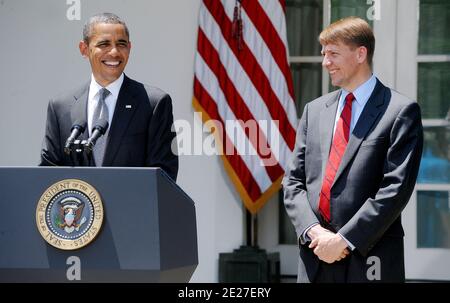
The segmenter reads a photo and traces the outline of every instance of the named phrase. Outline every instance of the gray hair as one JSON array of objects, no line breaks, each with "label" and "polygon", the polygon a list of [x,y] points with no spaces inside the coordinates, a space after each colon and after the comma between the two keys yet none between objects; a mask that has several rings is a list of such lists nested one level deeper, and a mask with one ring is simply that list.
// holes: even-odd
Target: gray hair
[{"label": "gray hair", "polygon": [[114,24],[120,24],[124,26],[126,34],[129,40],[130,35],[127,26],[123,20],[119,17],[116,15],[112,13],[101,13],[93,16],[88,19],[83,28],[83,40],[87,43],[89,43],[90,38],[92,34],[93,27],[97,24],[99,23]]}]

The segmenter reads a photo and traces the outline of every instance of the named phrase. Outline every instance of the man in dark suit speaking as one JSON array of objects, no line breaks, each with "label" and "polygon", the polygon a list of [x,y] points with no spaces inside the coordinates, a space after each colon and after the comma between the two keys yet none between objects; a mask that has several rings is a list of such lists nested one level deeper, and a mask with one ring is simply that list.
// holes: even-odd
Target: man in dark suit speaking
[{"label": "man in dark suit speaking", "polygon": [[401,282],[405,280],[404,265],[403,231],[400,216],[412,193],[417,177],[423,142],[423,133],[419,104],[385,86],[372,74],[371,63],[375,47],[375,38],[367,22],[359,18],[349,17],[333,23],[321,33],[319,39],[322,46],[323,66],[328,70],[333,84],[341,89],[318,98],[305,106],[297,132],[296,146],[283,182],[285,206],[298,235],[300,249],[298,275],[298,282]]},{"label": "man in dark suit speaking", "polygon": [[[92,16],[85,25],[83,31],[83,39],[78,45],[83,57],[88,58],[91,66],[92,74],[90,81],[78,89],[50,101],[48,106],[46,130],[41,155],[41,165],[73,166],[77,165],[90,166],[106,166],[127,167],[132,166],[161,167],[172,179],[176,180],[178,168],[178,158],[171,148],[176,135],[170,130],[173,124],[172,103],[170,96],[158,88],[147,86],[128,78],[123,72],[128,60],[131,46],[127,25],[117,16],[108,12]],[[86,129],[79,139],[88,139],[96,129],[106,133],[97,140],[88,160],[80,160],[71,153],[64,152],[66,142],[74,128],[79,126]]]}]

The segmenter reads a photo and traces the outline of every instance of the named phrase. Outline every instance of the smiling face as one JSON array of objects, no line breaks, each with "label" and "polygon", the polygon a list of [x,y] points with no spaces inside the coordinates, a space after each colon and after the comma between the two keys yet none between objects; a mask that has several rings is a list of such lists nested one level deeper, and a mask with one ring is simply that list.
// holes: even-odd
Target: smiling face
[{"label": "smiling face", "polygon": [[340,42],[335,43],[330,43],[322,46],[322,52],[323,60],[322,65],[328,70],[333,85],[343,88],[349,91],[353,91],[367,76],[367,70],[369,67],[366,60],[367,54],[367,49],[364,47],[354,47],[346,45]]},{"label": "smiling face", "polygon": [[84,57],[89,59],[93,75],[95,79],[101,86],[105,87],[119,78],[126,66],[129,56],[131,45],[124,26],[120,24],[98,23],[93,26],[89,40],[89,42],[83,41],[79,43],[80,52]]}]

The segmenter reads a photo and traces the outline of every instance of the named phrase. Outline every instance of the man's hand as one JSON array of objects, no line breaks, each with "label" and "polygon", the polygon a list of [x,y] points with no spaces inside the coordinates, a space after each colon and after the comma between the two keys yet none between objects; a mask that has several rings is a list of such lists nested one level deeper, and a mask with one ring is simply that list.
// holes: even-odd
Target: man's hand
[{"label": "man's hand", "polygon": [[349,253],[346,241],[338,234],[336,234],[324,228],[319,225],[315,225],[308,231],[308,235],[312,241],[308,247],[314,249],[314,252],[319,258],[321,260],[328,263],[332,263],[336,261],[339,261],[346,257]]},{"label": "man's hand", "polygon": [[335,234],[333,233],[327,229],[323,228],[320,224],[316,224],[308,230],[307,234],[308,236],[312,241],[319,236],[327,234]]}]

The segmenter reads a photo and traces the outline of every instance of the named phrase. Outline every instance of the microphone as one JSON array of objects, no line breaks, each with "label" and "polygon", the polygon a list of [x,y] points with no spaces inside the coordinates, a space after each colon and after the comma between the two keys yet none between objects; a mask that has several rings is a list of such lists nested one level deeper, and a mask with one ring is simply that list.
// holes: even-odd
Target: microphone
[{"label": "microphone", "polygon": [[86,121],[78,120],[76,120],[71,129],[71,133],[69,137],[66,141],[64,148],[64,152],[68,155],[70,155],[74,141],[78,138],[79,135],[83,133],[86,127]]},{"label": "microphone", "polygon": [[97,140],[103,135],[104,135],[108,128],[109,124],[107,120],[105,119],[99,119],[97,123],[93,128],[91,137],[89,138],[85,144],[85,149],[88,153],[92,152]]}]

